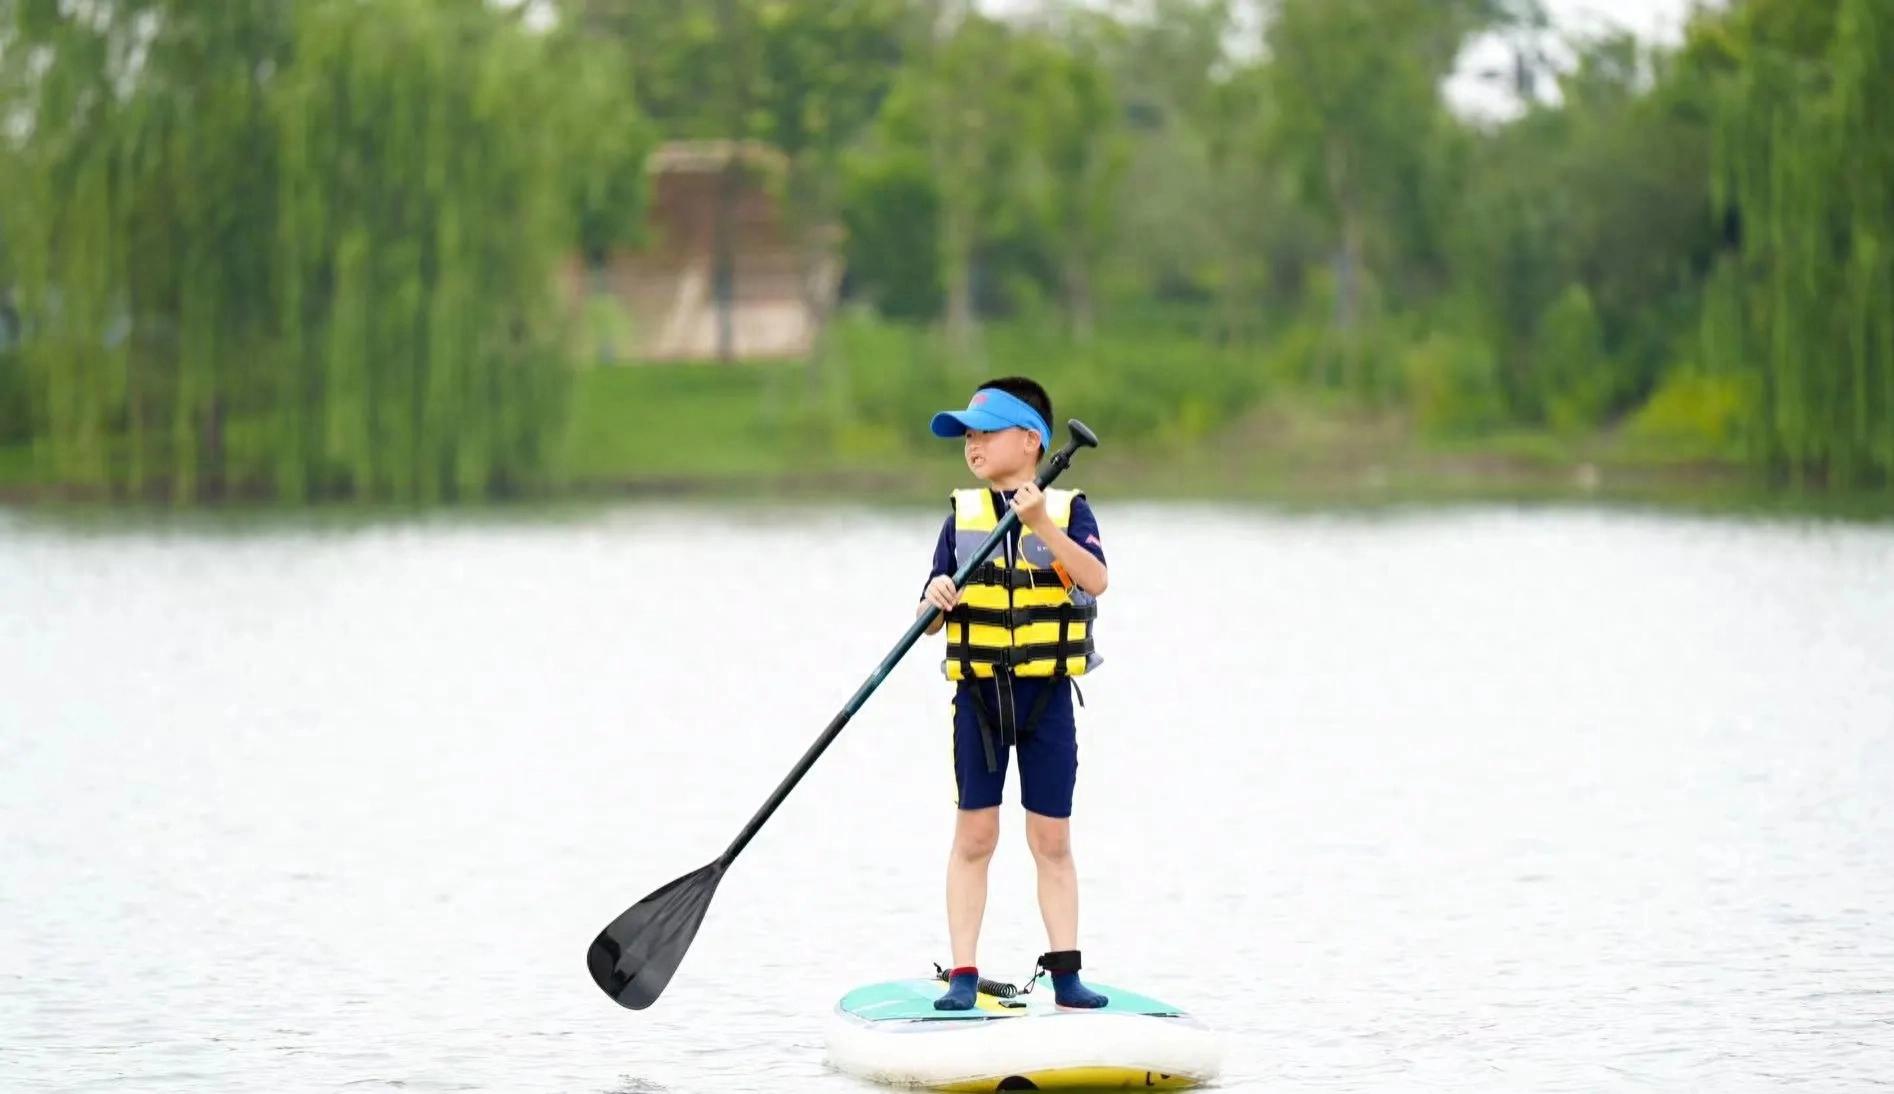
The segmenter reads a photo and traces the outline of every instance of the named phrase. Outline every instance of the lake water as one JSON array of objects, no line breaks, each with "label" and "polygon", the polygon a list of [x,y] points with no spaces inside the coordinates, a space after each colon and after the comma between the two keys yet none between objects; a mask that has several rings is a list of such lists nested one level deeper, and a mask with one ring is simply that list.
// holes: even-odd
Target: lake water
[{"label": "lake water", "polygon": [[[952,807],[946,696],[931,641],[899,668],[737,863],[672,987],[650,1011],[622,1011],[592,986],[582,952],[603,923],[662,882],[714,858],[901,631],[923,580],[940,510],[752,511],[685,506],[554,516],[444,517],[359,525],[171,521],[86,527],[0,512],[0,1086],[10,1091],[478,1090],[614,1092],[865,1091],[822,1065],[822,1025],[836,997],[858,983],[924,973],[947,955],[939,896]],[[1842,1090],[1894,1081],[1894,528],[1558,509],[1476,509],[1323,516],[1228,508],[1101,506],[1113,570],[1098,637],[1110,664],[1085,685],[1075,843],[1084,889],[1082,944],[1092,973],[1192,1009],[1226,1035],[1226,1090]],[[984,970],[1013,980],[1044,947],[1017,808],[1008,806],[983,945]]]}]

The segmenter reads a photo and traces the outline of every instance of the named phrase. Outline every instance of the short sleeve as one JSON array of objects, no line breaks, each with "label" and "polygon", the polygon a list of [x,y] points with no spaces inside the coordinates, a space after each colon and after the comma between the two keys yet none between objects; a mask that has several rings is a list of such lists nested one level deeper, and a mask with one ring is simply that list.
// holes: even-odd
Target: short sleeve
[{"label": "short sleeve", "polygon": [[1095,556],[1102,564],[1106,561],[1096,518],[1086,499],[1082,496],[1074,499],[1068,519],[1067,532],[1070,538]]},{"label": "short sleeve", "polygon": [[951,513],[944,523],[934,551],[932,568],[923,589],[923,594],[927,584],[932,582],[934,577],[954,574],[957,568],[955,524]]}]

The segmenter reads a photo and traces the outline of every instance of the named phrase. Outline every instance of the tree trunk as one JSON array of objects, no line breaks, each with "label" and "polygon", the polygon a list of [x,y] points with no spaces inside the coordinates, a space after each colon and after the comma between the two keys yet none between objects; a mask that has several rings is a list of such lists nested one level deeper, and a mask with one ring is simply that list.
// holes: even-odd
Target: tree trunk
[{"label": "tree trunk", "polygon": [[813,163],[800,157],[790,165],[789,213],[797,259],[799,296],[810,328],[809,348],[805,358],[805,388],[811,399],[819,396],[827,366],[827,335],[830,312],[837,286],[836,245],[831,231],[835,204],[822,182],[831,165],[813,157]]},{"label": "tree trunk", "polygon": [[972,348],[975,323],[971,283],[972,271],[970,218],[951,201],[946,202],[942,239],[946,278],[946,328],[949,345],[957,360],[963,360]]},{"label": "tree trunk", "polygon": [[718,362],[729,363],[735,359],[734,306],[735,302],[734,208],[741,177],[736,145],[733,141],[724,167],[720,174],[713,218],[713,294],[716,330],[716,354]]},{"label": "tree trunk", "polygon": [[945,293],[944,318],[949,351],[954,361],[965,362],[972,351],[976,323],[971,282],[974,233],[972,199],[967,191],[975,185],[958,166],[965,152],[965,125],[954,125],[956,91],[944,70],[941,52],[965,16],[963,0],[938,0],[930,9],[928,31],[933,68],[929,79],[932,119],[929,148],[940,197],[942,273]]},{"label": "tree trunk", "polygon": [[735,214],[743,177],[741,141],[746,134],[751,72],[748,40],[740,23],[736,0],[719,0],[718,16],[727,50],[724,76],[728,81],[728,156],[720,176],[713,217],[713,293],[716,329],[717,359],[724,364],[734,361],[736,353],[734,321],[737,288]]},{"label": "tree trunk", "polygon": [[226,416],[226,403],[220,392],[211,396],[204,407],[203,458],[204,473],[202,490],[205,496],[221,499],[229,496],[229,488],[225,430]]},{"label": "tree trunk", "polygon": [[1360,285],[1365,233],[1362,213],[1355,195],[1348,148],[1339,140],[1331,140],[1327,147],[1326,164],[1330,194],[1338,219],[1341,236],[1335,258],[1335,275],[1333,320],[1340,346],[1341,381],[1345,389],[1353,391],[1358,380],[1356,329],[1359,323]]},{"label": "tree trunk", "polygon": [[1095,331],[1095,310],[1089,264],[1083,255],[1075,251],[1067,256],[1064,275],[1067,317],[1072,335],[1077,342],[1086,343],[1092,341]]},{"label": "tree trunk", "polygon": [[1359,341],[1361,279],[1363,268],[1364,237],[1363,218],[1359,210],[1352,207],[1344,210],[1342,246],[1338,259],[1336,318],[1342,348],[1342,381],[1344,388],[1352,392],[1358,391],[1361,379]]}]

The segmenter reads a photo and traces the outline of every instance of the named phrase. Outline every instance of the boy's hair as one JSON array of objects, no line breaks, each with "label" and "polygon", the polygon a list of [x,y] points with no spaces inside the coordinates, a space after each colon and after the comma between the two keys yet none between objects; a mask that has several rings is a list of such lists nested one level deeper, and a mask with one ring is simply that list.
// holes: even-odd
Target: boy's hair
[{"label": "boy's hair", "polygon": [[[1050,429],[1053,421],[1053,409],[1051,399],[1044,387],[1030,378],[1019,376],[1009,376],[989,380],[980,384],[975,390],[993,389],[1000,390],[1021,400],[1040,414]],[[1052,441],[1052,437],[1041,437],[1041,456],[1047,451]]]}]

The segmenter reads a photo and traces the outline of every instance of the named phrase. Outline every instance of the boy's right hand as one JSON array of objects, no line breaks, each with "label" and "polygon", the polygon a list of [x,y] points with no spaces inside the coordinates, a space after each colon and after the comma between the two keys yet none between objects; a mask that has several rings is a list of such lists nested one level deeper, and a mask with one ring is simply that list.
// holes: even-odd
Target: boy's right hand
[{"label": "boy's right hand", "polygon": [[958,603],[959,591],[950,575],[935,575],[926,588],[924,594],[924,601],[939,609],[944,613],[952,610]]}]

